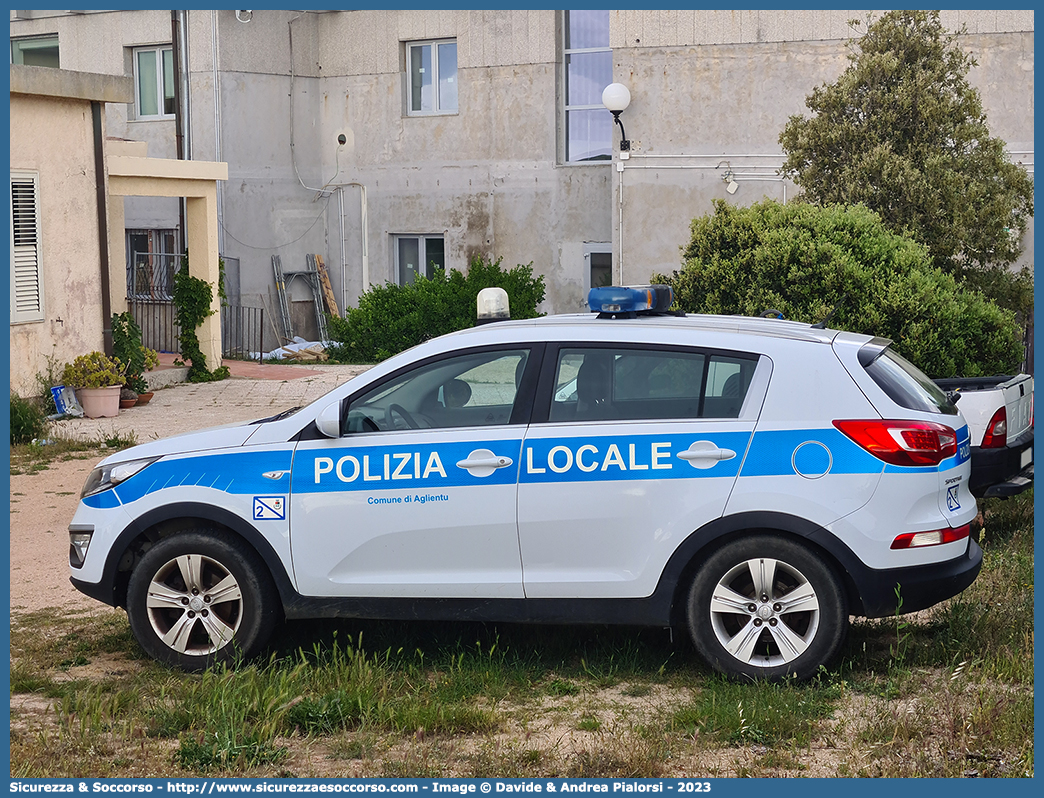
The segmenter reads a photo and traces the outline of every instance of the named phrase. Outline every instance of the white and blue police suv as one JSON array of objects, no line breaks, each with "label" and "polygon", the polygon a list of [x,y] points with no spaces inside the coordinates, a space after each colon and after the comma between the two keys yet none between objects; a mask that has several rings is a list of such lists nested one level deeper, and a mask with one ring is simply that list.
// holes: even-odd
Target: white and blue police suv
[{"label": "white and blue police suv", "polygon": [[969,491],[969,431],[961,415],[933,383],[880,339],[776,319],[670,314],[665,289],[608,288],[591,292],[592,313],[483,324],[423,343],[357,376],[312,404],[259,421],[146,443],[108,457],[89,476],[69,532],[72,581],[81,592],[127,610],[133,634],[151,657],[189,670],[260,651],[281,619],[330,617],[649,625],[687,628],[698,652],[718,671],[748,677],[810,677],[839,651],[851,616],[883,616],[924,609],[965,589],[978,574],[983,553],[968,533],[977,508]]}]

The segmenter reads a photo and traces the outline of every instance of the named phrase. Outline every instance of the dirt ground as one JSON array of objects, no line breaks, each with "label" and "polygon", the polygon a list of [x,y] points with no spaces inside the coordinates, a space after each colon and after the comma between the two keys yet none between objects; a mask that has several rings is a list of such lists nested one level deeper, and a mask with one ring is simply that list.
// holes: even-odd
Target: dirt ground
[{"label": "dirt ground", "polygon": [[[158,390],[149,404],[121,411],[118,417],[106,419],[71,419],[54,423],[48,435],[95,439],[132,432],[139,443],[199,429],[261,418],[314,400],[367,368],[362,366],[270,366],[269,373],[277,379],[234,378],[214,383],[192,384],[183,383]],[[32,474],[11,475],[10,535],[11,613],[24,613],[54,607],[88,611],[105,607],[75,590],[69,581],[67,528],[76,510],[83,483],[103,453],[78,455],[83,458],[52,462],[48,468]]]}]

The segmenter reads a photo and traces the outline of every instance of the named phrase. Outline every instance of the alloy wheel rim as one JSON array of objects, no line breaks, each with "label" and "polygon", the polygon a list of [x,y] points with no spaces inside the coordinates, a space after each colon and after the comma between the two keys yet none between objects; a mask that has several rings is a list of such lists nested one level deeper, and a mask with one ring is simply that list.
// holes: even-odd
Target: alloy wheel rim
[{"label": "alloy wheel rim", "polygon": [[243,616],[243,601],[242,592],[235,577],[217,560],[197,554],[184,554],[171,559],[158,569],[150,582],[146,602],[149,621],[157,637],[167,646],[180,654],[199,656],[213,654],[228,644],[239,627]]},{"label": "alloy wheel rim", "polygon": [[818,596],[808,579],[796,568],[782,561],[770,558],[754,558],[742,562],[730,569],[715,585],[710,602],[710,619],[715,636],[726,652],[741,663],[761,668],[771,668],[792,662],[805,653],[814,640],[821,618]]}]

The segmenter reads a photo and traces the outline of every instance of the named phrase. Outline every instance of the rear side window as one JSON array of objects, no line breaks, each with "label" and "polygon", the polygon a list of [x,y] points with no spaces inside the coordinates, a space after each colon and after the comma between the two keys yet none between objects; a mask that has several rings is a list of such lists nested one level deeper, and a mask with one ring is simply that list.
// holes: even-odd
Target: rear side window
[{"label": "rear side window", "polygon": [[871,358],[861,352],[860,361],[871,378],[897,405],[915,411],[951,415],[957,415],[957,408],[946,396],[942,390],[914,365],[890,349],[886,348]]},{"label": "rear side window", "polygon": [[684,418],[737,418],[758,360],[749,356],[706,352],[633,348],[563,348],[559,353],[554,390],[549,417],[550,421],[632,420]]}]

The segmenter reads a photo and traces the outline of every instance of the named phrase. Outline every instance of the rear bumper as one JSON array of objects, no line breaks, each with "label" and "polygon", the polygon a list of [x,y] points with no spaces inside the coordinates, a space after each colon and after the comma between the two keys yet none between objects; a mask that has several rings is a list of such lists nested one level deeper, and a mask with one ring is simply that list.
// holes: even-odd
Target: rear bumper
[{"label": "rear bumper", "polygon": [[1032,428],[1012,441],[1004,449],[987,449],[971,447],[971,473],[969,487],[973,495],[977,498],[993,496],[1011,496],[1021,492],[1031,486],[1033,477],[1032,459],[1028,467],[1022,463],[1023,453],[1032,448],[1034,435]]},{"label": "rear bumper", "polygon": [[[894,614],[897,609],[902,613],[913,612],[930,607],[963,591],[975,580],[982,566],[982,551],[977,542],[969,537],[969,546],[964,555],[946,562],[908,568],[886,569],[867,569],[851,575],[856,583],[862,600],[862,615],[869,617],[884,617]],[[902,602],[900,607],[897,593]]]}]

